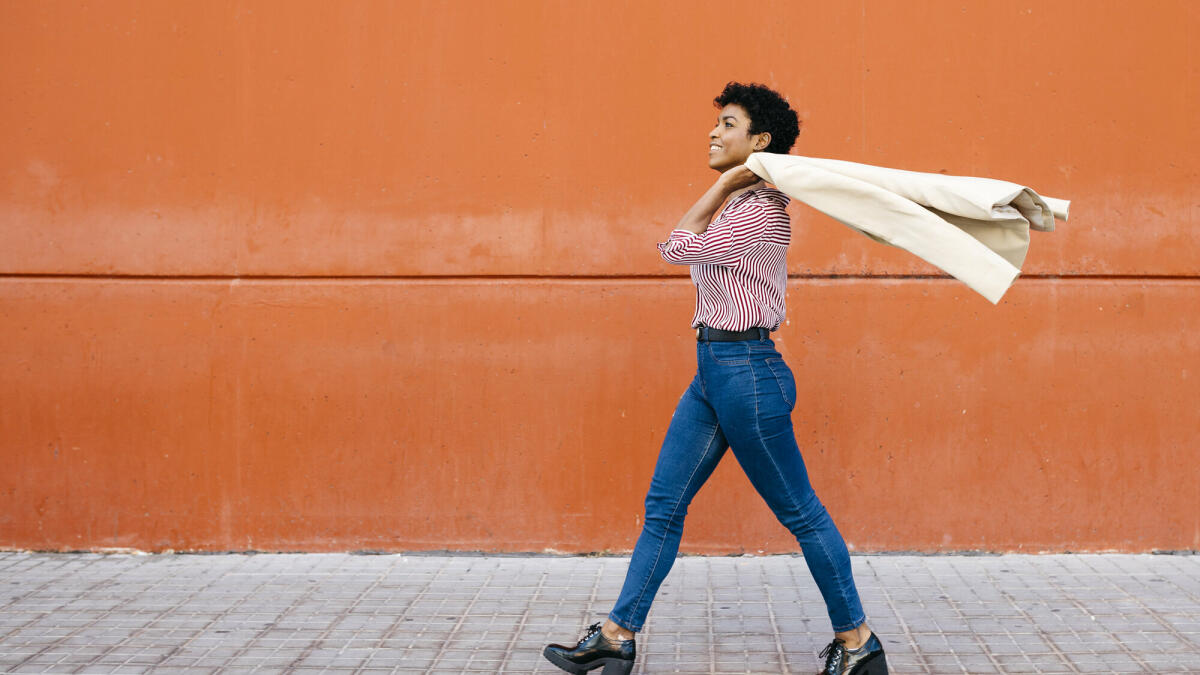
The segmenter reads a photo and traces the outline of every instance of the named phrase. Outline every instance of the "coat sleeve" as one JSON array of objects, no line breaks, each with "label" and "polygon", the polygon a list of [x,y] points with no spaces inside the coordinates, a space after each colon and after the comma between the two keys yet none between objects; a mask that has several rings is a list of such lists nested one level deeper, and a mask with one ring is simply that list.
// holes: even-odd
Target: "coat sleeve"
[{"label": "coat sleeve", "polygon": [[698,234],[686,230],[676,229],[671,232],[667,241],[657,244],[663,259],[672,264],[709,264],[733,267],[750,251],[761,242],[778,218],[787,218],[784,208],[773,200],[751,198],[733,208],[724,210],[704,233]]}]

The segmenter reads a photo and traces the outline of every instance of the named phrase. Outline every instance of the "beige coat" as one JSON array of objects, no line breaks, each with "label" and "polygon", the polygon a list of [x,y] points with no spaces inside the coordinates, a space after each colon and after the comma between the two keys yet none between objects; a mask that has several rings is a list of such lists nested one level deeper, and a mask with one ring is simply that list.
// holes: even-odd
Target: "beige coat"
[{"label": "beige coat", "polygon": [[1029,230],[1053,231],[1055,218],[1067,220],[1069,201],[1040,196],[1030,188],[995,179],[906,171],[838,160],[769,153],[753,153],[745,164],[750,170],[785,193],[873,239],[909,251],[961,281],[993,303],[997,303],[1017,277],[1029,247]]}]

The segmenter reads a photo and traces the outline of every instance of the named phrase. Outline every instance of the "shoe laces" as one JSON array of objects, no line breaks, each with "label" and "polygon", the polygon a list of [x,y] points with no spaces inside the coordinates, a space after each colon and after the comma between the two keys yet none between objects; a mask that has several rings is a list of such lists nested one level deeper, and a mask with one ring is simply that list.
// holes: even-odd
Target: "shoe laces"
[{"label": "shoe laces", "polygon": [[578,643],[577,648],[582,645],[586,642],[601,629],[601,623],[597,622],[589,626],[587,633]]},{"label": "shoe laces", "polygon": [[840,638],[835,638],[819,654],[819,658],[826,658],[824,667],[819,675],[841,675],[842,667],[846,651],[844,640]]}]

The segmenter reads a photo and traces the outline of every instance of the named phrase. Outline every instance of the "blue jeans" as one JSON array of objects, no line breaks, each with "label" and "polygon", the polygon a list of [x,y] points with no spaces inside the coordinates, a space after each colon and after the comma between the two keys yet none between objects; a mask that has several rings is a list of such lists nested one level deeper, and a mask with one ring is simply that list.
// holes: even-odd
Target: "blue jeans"
[{"label": "blue jeans", "polygon": [[797,538],[809,569],[823,597],[835,632],[851,630],[866,620],[853,579],[849,555],[844,541],[812,487],[792,429],[791,416],[797,392],[793,375],[770,339],[730,342],[697,342],[698,372],[678,404],[662,446],[646,498],[644,526],[635,546],[622,590],[608,618],[632,632],[641,630],[654,598],[676,558],[688,506],[729,447],[753,485],[783,525]]}]

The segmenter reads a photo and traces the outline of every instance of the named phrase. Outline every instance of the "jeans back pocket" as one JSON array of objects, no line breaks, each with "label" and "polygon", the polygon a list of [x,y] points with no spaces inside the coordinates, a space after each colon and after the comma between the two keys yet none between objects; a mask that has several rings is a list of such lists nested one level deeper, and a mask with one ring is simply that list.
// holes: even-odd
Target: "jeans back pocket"
[{"label": "jeans back pocket", "polygon": [[782,358],[769,358],[764,361],[772,373],[783,398],[790,407],[794,408],[796,400],[797,393],[795,380],[792,372]]}]

